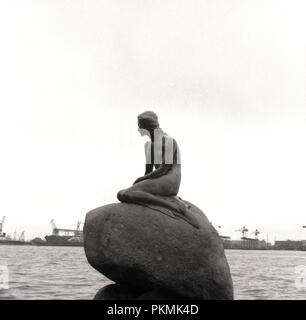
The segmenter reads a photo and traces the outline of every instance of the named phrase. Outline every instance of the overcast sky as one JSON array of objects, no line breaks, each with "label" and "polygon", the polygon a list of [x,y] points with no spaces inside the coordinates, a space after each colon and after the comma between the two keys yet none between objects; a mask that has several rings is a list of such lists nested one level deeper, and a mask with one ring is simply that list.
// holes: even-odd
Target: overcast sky
[{"label": "overcast sky", "polygon": [[251,230],[259,229],[263,238],[269,232],[269,239],[306,239],[306,195],[306,159],[305,50],[305,0],[183,0],[113,0],[107,1],[83,0],[0,0],[0,217],[6,216],[5,232],[12,234],[16,228],[18,234],[25,230],[27,239],[52,233],[49,221],[53,218],[59,227],[74,228],[80,218],[84,221],[86,212],[96,207],[117,201],[116,192],[131,185],[136,178],[144,174],[145,163],[144,150],[145,137],[141,137],[137,131],[137,115],[146,110],[153,110],[158,114],[162,129],[178,141],[182,157],[182,182],[179,195],[200,207],[214,224],[221,226],[221,233],[237,238],[241,235],[236,230],[244,225]]}]

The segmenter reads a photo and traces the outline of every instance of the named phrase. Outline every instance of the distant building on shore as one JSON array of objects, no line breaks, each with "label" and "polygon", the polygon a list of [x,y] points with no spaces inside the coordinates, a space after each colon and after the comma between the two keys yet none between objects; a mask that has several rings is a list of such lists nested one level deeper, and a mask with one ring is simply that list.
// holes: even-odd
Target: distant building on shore
[{"label": "distant building on shore", "polygon": [[306,251],[306,240],[285,240],[275,241],[274,246],[264,240],[255,239],[249,238],[243,238],[240,240],[233,240],[229,237],[221,237],[223,243],[224,249],[234,249],[257,250],[287,250]]},{"label": "distant building on shore", "polygon": [[297,241],[293,240],[285,240],[283,241],[275,241],[275,243],[273,247],[274,250],[305,250],[306,252],[306,240],[301,240]]},{"label": "distant building on shore", "polygon": [[237,249],[256,250],[260,250],[271,249],[271,244],[266,242],[265,240],[261,240],[249,238],[247,238],[239,240],[232,240],[228,237],[222,237],[224,249]]}]

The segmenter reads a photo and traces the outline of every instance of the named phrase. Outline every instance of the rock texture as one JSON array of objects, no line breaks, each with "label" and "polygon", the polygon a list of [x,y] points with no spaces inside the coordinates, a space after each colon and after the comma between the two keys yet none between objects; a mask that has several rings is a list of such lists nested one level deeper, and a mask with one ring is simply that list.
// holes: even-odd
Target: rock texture
[{"label": "rock texture", "polygon": [[[180,296],[186,299],[233,299],[233,286],[229,268],[220,237],[202,211],[191,203],[187,202],[191,207],[191,212],[199,222],[200,228],[196,229],[182,219],[175,219],[147,207],[134,204],[122,203],[111,204],[92,210],[87,214],[84,229],[84,243],[85,251],[88,261],[94,268],[113,281],[121,284],[125,284],[145,292],[151,291],[156,292],[169,292],[175,296]],[[144,299],[148,295],[144,294]]]}]

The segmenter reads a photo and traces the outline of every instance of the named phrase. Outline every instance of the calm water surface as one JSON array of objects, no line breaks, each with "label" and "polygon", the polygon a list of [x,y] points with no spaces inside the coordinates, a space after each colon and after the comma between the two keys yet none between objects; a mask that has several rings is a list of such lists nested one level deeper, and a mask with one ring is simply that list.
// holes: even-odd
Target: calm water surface
[{"label": "calm water surface", "polygon": [[[7,266],[9,273],[9,290],[0,289],[0,299],[91,299],[100,288],[111,282],[96,271],[89,265],[86,259],[83,248],[77,247],[46,247],[24,246],[0,246],[0,266]],[[226,250],[226,255],[229,263],[234,284],[235,299],[306,299],[306,289],[300,289],[295,287],[296,275],[296,266],[306,266],[306,252]]]}]

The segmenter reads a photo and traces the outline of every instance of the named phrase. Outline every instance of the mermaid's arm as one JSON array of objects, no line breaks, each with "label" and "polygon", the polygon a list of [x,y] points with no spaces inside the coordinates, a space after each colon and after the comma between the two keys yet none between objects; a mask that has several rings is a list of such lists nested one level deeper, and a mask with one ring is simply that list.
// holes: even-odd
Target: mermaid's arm
[{"label": "mermaid's arm", "polygon": [[152,179],[157,178],[161,176],[166,175],[171,169],[173,165],[171,164],[165,164],[163,163],[159,168],[148,174],[143,177],[143,180],[148,179]]},{"label": "mermaid's arm", "polygon": [[167,174],[171,169],[173,165],[166,164],[162,164],[159,168],[151,172],[150,173],[138,178],[134,183],[134,184],[147,179],[154,179]]},{"label": "mermaid's arm", "polygon": [[[148,179],[154,179],[162,176],[167,174],[171,169],[173,165],[174,164],[166,164],[165,161],[165,153],[163,153],[162,158],[162,163],[159,168],[153,171],[151,170],[148,174],[146,170],[146,174],[142,177],[138,178],[134,183],[134,184],[141,181]],[[177,146],[175,140],[174,141],[174,153],[176,153],[176,148]],[[152,164],[152,168],[153,170],[153,166]]]},{"label": "mermaid's arm", "polygon": [[146,163],[145,168],[145,172],[144,176],[137,178],[135,182],[133,184],[137,183],[146,179],[145,177],[153,171],[154,166],[151,162],[151,144],[150,142],[146,142],[145,147]]}]

